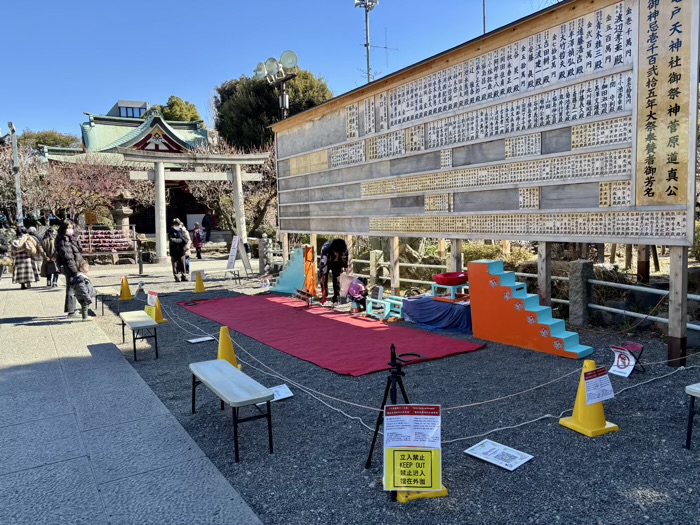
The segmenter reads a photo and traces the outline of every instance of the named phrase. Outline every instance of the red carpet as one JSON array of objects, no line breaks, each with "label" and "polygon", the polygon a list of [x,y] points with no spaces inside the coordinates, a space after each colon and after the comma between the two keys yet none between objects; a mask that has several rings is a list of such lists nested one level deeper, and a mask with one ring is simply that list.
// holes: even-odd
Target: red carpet
[{"label": "red carpet", "polygon": [[305,303],[286,297],[274,295],[258,295],[206,300],[196,304],[178,303],[186,309],[201,316],[215,321],[271,347],[339,374],[357,376],[388,369],[389,349],[392,343],[396,345],[398,353],[416,352],[425,356],[425,361],[477,350],[483,346],[392,324],[387,324],[318,307],[307,309]]}]

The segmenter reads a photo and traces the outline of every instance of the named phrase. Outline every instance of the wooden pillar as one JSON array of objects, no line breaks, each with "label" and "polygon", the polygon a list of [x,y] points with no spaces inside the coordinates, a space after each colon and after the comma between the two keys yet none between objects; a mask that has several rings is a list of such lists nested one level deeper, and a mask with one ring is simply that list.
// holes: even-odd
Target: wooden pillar
[{"label": "wooden pillar", "polygon": [[391,295],[397,296],[400,295],[400,278],[399,255],[399,237],[392,237],[390,240],[390,254],[391,276]]},{"label": "wooden pillar", "polygon": [[670,251],[670,282],[669,305],[668,352],[669,366],[676,367],[685,366],[687,351],[687,294],[688,272],[688,247],[671,246]]},{"label": "wooden pillar", "polygon": [[617,244],[613,243],[611,246],[610,263],[610,264],[614,264],[615,263],[616,255]]},{"label": "wooden pillar", "polygon": [[446,240],[443,238],[439,239],[438,240],[437,249],[439,258],[443,259],[445,258],[446,250]]},{"label": "wooden pillar", "polygon": [[605,256],[604,258],[605,252],[605,244],[603,243],[597,243],[595,244],[597,256],[597,262],[600,263],[604,263],[605,261]]},{"label": "wooden pillar", "polygon": [[544,306],[551,306],[551,242],[538,241],[538,291],[540,299],[540,304]]},{"label": "wooden pillar", "polygon": [[155,192],[155,215],[156,237],[156,258],[158,263],[167,261],[167,234],[166,211],[165,171],[163,162],[155,162],[154,176]]},{"label": "wooden pillar", "polygon": [[449,272],[460,272],[463,270],[462,249],[462,239],[450,239],[451,249],[449,265]]},{"label": "wooden pillar", "polygon": [[234,164],[234,182],[232,194],[232,198],[234,207],[236,224],[236,234],[238,235],[240,244],[244,244],[248,243],[246,222],[245,218],[244,201],[242,186],[242,181],[241,168],[240,164]]},{"label": "wooden pillar", "polygon": [[289,235],[287,232],[283,232],[280,234],[281,240],[283,263],[285,266],[289,261]]},{"label": "wooden pillar", "polygon": [[632,261],[632,255],[633,245],[629,244],[625,246],[625,270],[627,270],[631,269]]},{"label": "wooden pillar", "polygon": [[656,273],[660,272],[660,265],[658,256],[657,247],[656,245],[651,245],[651,253],[655,270]]},{"label": "wooden pillar", "polygon": [[507,240],[503,240],[502,239],[501,244],[502,251],[504,255],[510,255],[511,253],[511,241]]},{"label": "wooden pillar", "polygon": [[348,272],[353,273],[354,270],[352,261],[353,257],[353,248],[354,238],[350,235],[345,235],[345,241],[347,246],[348,252]]},{"label": "wooden pillar", "polygon": [[638,245],[637,274],[637,282],[644,283],[649,283],[650,270],[649,259],[649,255],[648,246],[644,245]]}]

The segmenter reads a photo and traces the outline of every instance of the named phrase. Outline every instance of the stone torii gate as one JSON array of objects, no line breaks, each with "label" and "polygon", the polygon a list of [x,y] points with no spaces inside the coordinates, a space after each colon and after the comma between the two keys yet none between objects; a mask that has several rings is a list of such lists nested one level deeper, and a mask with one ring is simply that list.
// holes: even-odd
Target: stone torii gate
[{"label": "stone torii gate", "polygon": [[[262,165],[270,158],[268,153],[225,155],[213,154],[202,154],[186,151],[178,153],[136,150],[125,148],[118,148],[118,153],[122,154],[126,161],[155,164],[153,170],[143,171],[130,171],[130,179],[135,180],[152,180],[155,184],[156,248],[156,257],[158,262],[166,261],[167,251],[167,235],[165,185],[165,181],[230,181],[234,182],[233,197],[237,233],[242,244],[247,242],[242,183],[250,181],[262,181],[262,175],[258,173],[249,173],[242,170],[242,166]],[[233,169],[232,171],[216,172],[196,171],[207,165],[223,165]],[[166,171],[165,164],[194,166],[195,171]]]}]

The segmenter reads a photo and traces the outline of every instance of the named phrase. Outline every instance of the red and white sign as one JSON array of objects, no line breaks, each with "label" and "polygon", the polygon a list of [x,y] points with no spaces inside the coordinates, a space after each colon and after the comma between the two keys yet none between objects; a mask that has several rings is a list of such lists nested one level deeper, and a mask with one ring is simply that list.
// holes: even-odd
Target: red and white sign
[{"label": "red and white sign", "polygon": [[149,291],[147,295],[147,302],[148,306],[152,306],[153,308],[156,304],[156,301],[158,297],[158,293],[157,292]]},{"label": "red and white sign", "polygon": [[385,409],[384,426],[384,448],[420,447],[426,449],[441,449],[441,416],[440,405],[387,405]]},{"label": "red and white sign", "polygon": [[584,379],[586,391],[586,404],[589,405],[593,404],[614,398],[614,392],[606,369],[601,367],[589,372],[584,372]]},{"label": "red and white sign", "polygon": [[627,349],[623,347],[611,346],[611,348],[615,355],[613,364],[609,370],[610,374],[627,377],[631,374],[634,369],[636,363],[636,359],[632,353]]}]

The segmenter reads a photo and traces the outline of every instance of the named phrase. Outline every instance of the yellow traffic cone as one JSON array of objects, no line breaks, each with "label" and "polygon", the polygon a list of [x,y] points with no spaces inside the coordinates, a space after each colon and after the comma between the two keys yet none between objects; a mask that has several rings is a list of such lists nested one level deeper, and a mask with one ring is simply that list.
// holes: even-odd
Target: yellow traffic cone
[{"label": "yellow traffic cone", "polygon": [[201,293],[206,292],[201,272],[197,272],[196,277],[195,293]]},{"label": "yellow traffic cone", "polygon": [[220,330],[218,353],[217,359],[225,360],[240,370],[242,370],[242,365],[238,363],[229,330],[228,326],[222,326]]},{"label": "yellow traffic cone", "polygon": [[132,300],[133,296],[130,290],[128,280],[126,277],[123,277],[121,281],[121,288],[119,300],[124,301]]},{"label": "yellow traffic cone", "polygon": [[590,437],[596,437],[604,435],[610,432],[619,431],[619,427],[612,423],[606,421],[602,402],[598,402],[590,405],[586,405],[586,389],[584,377],[584,373],[592,371],[596,369],[596,363],[592,360],[585,360],[581,375],[573,412],[572,416],[560,419],[560,424],[570,429]]},{"label": "yellow traffic cone", "polygon": [[448,490],[443,484],[440,491],[432,491],[428,492],[424,491],[419,491],[415,492],[411,491],[397,491],[397,501],[400,503],[406,503],[410,501],[419,499],[438,498],[447,497],[449,494]]},{"label": "yellow traffic cone", "polygon": [[154,319],[157,323],[162,324],[166,323],[169,321],[163,317],[162,309],[161,304],[158,298],[156,298],[156,300],[154,310]]}]

